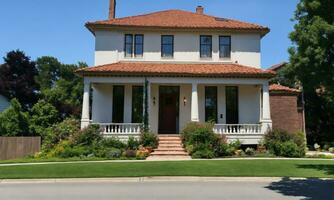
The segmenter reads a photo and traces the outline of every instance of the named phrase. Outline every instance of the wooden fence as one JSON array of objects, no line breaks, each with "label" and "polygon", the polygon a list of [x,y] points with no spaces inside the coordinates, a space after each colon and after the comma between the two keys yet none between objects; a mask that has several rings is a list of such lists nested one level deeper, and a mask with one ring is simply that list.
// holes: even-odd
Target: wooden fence
[{"label": "wooden fence", "polygon": [[39,137],[0,137],[0,160],[6,160],[11,159],[22,158],[26,156],[35,154],[35,153],[40,151],[41,147],[41,138]]}]

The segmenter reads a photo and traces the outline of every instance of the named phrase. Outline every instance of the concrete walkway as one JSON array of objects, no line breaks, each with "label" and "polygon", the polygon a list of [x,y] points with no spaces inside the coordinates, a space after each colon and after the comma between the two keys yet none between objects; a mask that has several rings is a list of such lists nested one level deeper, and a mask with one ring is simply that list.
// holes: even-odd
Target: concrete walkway
[{"label": "concrete walkway", "polygon": [[247,157],[243,158],[229,158],[209,159],[193,159],[189,160],[188,158],[184,159],[176,160],[111,160],[91,161],[78,161],[58,162],[42,162],[22,163],[8,163],[0,164],[0,167],[9,166],[16,166],[37,165],[45,165],[64,164],[74,164],[95,163],[122,163],[143,162],[159,162],[164,161],[162,162],[182,161],[206,161],[224,160],[228,161],[229,160],[311,160],[318,161],[322,160],[329,161],[334,161],[334,159],[330,159],[312,158],[260,158],[250,157]]}]

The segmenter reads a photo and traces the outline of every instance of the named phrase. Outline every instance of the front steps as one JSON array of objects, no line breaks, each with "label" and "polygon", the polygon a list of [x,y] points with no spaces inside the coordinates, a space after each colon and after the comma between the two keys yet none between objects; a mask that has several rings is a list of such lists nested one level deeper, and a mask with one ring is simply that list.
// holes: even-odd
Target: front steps
[{"label": "front steps", "polygon": [[158,148],[154,150],[154,152],[146,159],[149,160],[187,160],[192,158],[188,155],[188,154],[183,147],[181,139],[179,135],[159,135],[159,143]]}]

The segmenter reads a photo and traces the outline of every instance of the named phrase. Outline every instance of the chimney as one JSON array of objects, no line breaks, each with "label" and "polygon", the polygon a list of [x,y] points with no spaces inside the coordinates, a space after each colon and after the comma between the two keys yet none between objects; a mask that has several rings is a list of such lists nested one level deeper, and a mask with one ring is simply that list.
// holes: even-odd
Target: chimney
[{"label": "chimney", "polygon": [[204,14],[204,7],[200,6],[197,6],[196,11],[197,14]]},{"label": "chimney", "polygon": [[109,15],[109,20],[111,20],[115,18],[116,4],[116,0],[110,0]]}]

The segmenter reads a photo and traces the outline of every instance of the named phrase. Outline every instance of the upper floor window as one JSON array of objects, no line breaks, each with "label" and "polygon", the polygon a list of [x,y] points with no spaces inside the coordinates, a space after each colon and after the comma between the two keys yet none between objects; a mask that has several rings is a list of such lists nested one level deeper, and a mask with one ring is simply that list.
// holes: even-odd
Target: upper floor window
[{"label": "upper floor window", "polygon": [[124,47],[125,57],[142,57],[143,55],[143,50],[144,36],[141,34],[137,34],[133,36],[132,34],[126,34],[125,37],[125,42]]},{"label": "upper floor window", "polygon": [[220,36],[219,39],[219,54],[220,58],[230,58],[231,56],[231,37],[229,36]]},{"label": "upper floor window", "polygon": [[161,38],[161,56],[164,58],[172,58],[174,53],[174,36],[172,35],[162,35]]},{"label": "upper floor window", "polygon": [[133,35],[131,34],[126,34],[125,37],[125,57],[132,57],[133,53]]},{"label": "upper floor window", "polygon": [[135,34],[135,38],[134,51],[135,49],[134,54],[134,56],[137,57],[141,57],[143,56],[143,52],[144,36],[141,34],[137,34],[136,36]]},{"label": "upper floor window", "polygon": [[203,58],[211,58],[212,56],[212,36],[206,36],[202,35],[201,37],[200,35],[200,57]]}]

